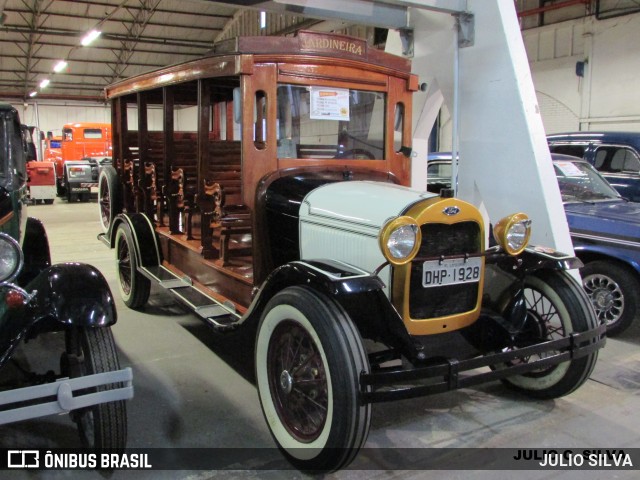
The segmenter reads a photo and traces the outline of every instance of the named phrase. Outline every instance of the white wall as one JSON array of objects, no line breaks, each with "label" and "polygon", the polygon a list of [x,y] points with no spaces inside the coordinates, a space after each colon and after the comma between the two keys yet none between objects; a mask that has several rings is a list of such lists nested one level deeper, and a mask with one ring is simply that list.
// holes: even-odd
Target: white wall
[{"label": "white wall", "polygon": [[29,125],[38,126],[43,132],[52,131],[54,135],[61,135],[62,131],[62,125],[66,123],[87,122],[111,123],[111,115],[109,105],[101,103],[90,104],[84,103],[80,104],[76,102],[64,102],[36,101],[30,100],[25,104],[12,104],[19,112],[22,123]]},{"label": "white wall", "polygon": [[[544,124],[547,133],[577,130],[619,130],[640,131],[640,89],[637,84],[640,77],[640,13],[599,21],[592,17],[575,20],[524,31],[523,36]],[[584,77],[576,76],[576,62],[585,62]]]}]

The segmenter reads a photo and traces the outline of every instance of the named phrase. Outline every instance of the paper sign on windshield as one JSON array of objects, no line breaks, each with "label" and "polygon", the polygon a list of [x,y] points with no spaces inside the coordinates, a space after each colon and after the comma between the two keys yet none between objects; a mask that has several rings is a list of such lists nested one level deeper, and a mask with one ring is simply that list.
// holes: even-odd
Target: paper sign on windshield
[{"label": "paper sign on windshield", "polygon": [[568,161],[566,162],[560,161],[556,161],[555,164],[557,168],[561,171],[564,176],[569,177],[583,177],[587,176],[586,172],[581,170],[573,163]]},{"label": "paper sign on windshield", "polygon": [[310,87],[310,101],[311,105],[310,118],[313,119],[345,121],[349,120],[349,89],[318,87]]}]

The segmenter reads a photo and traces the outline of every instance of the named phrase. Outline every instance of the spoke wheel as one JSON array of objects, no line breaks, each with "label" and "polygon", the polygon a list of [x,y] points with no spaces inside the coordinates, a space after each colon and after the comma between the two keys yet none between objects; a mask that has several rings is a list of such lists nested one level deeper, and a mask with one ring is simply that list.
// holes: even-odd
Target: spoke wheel
[{"label": "spoke wheel", "polygon": [[607,336],[614,336],[621,333],[631,326],[637,316],[640,305],[640,283],[637,278],[637,274],[631,269],[625,266],[611,262],[595,261],[586,264],[581,270],[583,286],[592,303],[599,320],[607,325]]},{"label": "spoke wheel", "polygon": [[[523,329],[517,337],[513,349],[565,337],[573,332],[579,332],[592,329],[597,326],[597,319],[583,288],[565,271],[546,271],[542,270],[525,278],[525,299],[527,311],[527,320]],[[510,387],[536,398],[555,398],[572,392],[586,381],[594,367],[597,357],[597,351],[586,356],[539,369],[525,374],[508,377],[502,381]],[[521,357],[518,362],[530,362],[536,358],[530,357]],[[547,352],[546,357],[555,353]]]},{"label": "spoke wheel", "polygon": [[278,447],[294,466],[303,471],[333,471],[348,465],[366,440],[370,423],[370,405],[360,403],[359,374],[369,371],[368,359],[359,334],[352,321],[339,304],[322,294],[310,289],[301,287],[289,287],[274,296],[266,306],[258,328],[255,356],[257,386],[263,412],[272,435]]},{"label": "spoke wheel", "polygon": [[116,215],[120,213],[121,209],[121,198],[120,185],[116,170],[110,165],[105,167],[100,171],[98,186],[98,200],[101,226],[104,232],[108,231]]},{"label": "spoke wheel", "polygon": [[119,280],[118,284],[121,295],[125,304],[131,308],[139,308],[145,305],[148,300],[150,293],[150,280],[142,275],[138,270],[138,261],[134,247],[133,235],[128,225],[123,223],[119,225],[116,233],[115,244],[117,267]]},{"label": "spoke wheel", "polygon": [[317,439],[326,423],[328,408],[328,388],[326,372],[318,347],[307,331],[298,322],[286,321],[279,324],[273,334],[268,353],[268,367],[269,388],[274,394],[274,399],[278,416],[290,434],[301,442],[309,442]]}]

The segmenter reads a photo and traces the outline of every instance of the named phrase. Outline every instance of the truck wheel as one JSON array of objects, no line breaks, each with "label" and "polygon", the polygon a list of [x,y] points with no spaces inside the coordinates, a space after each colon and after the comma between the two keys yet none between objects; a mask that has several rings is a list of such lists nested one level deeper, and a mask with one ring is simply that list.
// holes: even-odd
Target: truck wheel
[{"label": "truck wheel", "polygon": [[[540,271],[525,278],[525,296],[528,314],[526,326],[515,341],[524,346],[564,337],[573,332],[580,332],[596,328],[599,322],[582,287],[566,271]],[[540,369],[526,374],[509,377],[503,380],[506,385],[532,397],[546,399],[559,397],[571,393],[586,381],[594,367],[598,355],[596,351],[589,355]],[[523,357],[519,361],[528,362],[531,357]]]},{"label": "truck wheel", "polygon": [[640,306],[640,285],[633,271],[623,266],[603,261],[595,261],[586,264],[581,270],[583,285],[595,309],[598,319],[607,325],[607,336],[614,336],[621,333],[629,327],[633,322]]},{"label": "truck wheel", "polygon": [[257,386],[263,412],[271,433],[279,448],[293,465],[303,471],[332,471],[348,465],[365,442],[369,431],[371,413],[369,404],[362,404],[359,399],[359,374],[369,371],[368,358],[358,331],[340,305],[324,295],[303,287],[289,287],[273,297],[266,306],[258,328],[255,356]]},{"label": "truck wheel", "polygon": [[121,212],[121,196],[120,185],[115,167],[110,166],[105,166],[100,173],[98,184],[98,194],[101,226],[104,232],[108,231],[115,216]]},{"label": "truck wheel", "polygon": [[[62,360],[62,372],[72,377],[77,377],[116,370],[120,369],[118,357],[112,333],[109,327],[86,328],[67,331],[67,351]],[[77,410],[71,411],[71,417],[77,425],[81,442],[83,448],[123,450],[126,446],[127,432],[127,425],[126,406],[124,401],[120,400],[100,404]],[[107,390],[111,387],[98,387],[97,391]]]},{"label": "truck wheel", "polygon": [[138,270],[139,260],[136,255],[135,245],[133,240],[133,236],[128,225],[124,224],[119,224],[115,239],[115,244],[117,267],[119,278],[118,286],[124,302],[129,307],[134,309],[139,308],[145,305],[150,295],[150,280],[142,275]]}]

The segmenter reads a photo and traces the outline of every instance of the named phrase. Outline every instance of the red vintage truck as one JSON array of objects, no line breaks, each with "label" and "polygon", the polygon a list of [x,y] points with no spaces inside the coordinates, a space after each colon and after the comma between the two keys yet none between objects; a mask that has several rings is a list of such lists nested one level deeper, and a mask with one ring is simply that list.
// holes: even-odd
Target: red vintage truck
[{"label": "red vintage truck", "polygon": [[55,162],[57,196],[66,196],[67,200],[73,201],[79,198],[85,201],[89,199],[91,188],[97,186],[99,162],[104,163],[105,159],[110,162],[112,149],[111,132],[111,124],[90,122],[64,124],[62,130],[62,137],[53,137],[49,131],[47,135],[44,160]]}]

